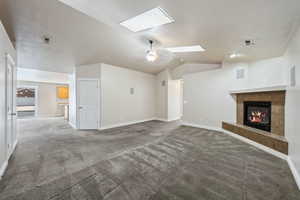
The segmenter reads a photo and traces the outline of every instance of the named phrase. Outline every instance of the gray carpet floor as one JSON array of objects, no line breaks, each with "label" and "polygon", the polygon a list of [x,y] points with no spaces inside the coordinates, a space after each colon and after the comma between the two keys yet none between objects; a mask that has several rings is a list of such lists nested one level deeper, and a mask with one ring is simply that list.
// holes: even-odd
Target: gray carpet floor
[{"label": "gray carpet floor", "polygon": [[61,119],[24,119],[18,120],[19,128],[19,144],[9,163],[9,168],[0,183],[0,199],[11,200],[100,200],[195,200],[289,200],[300,199],[300,194],[288,166],[287,162],[222,133],[184,126],[180,126],[178,122],[167,123],[156,121],[152,121],[124,127],[101,131],[80,131],[72,129],[68,124]]}]

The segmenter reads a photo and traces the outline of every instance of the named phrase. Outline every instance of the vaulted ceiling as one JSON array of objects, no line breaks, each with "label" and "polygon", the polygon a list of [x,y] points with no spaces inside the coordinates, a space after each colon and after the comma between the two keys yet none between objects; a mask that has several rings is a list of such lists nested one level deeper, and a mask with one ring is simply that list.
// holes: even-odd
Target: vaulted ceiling
[{"label": "vaulted ceiling", "polygon": [[[249,1],[233,0],[114,0],[0,0],[0,16],[11,37],[15,41],[18,52],[18,62],[20,67],[60,72],[71,72],[74,65],[90,64],[100,62],[129,68],[150,73],[157,73],[167,67],[171,68],[186,63],[220,63],[232,53],[240,53],[244,55],[238,61],[248,61],[272,57],[281,56],[284,52],[288,42],[298,24],[300,13],[300,0],[253,0]],[[162,7],[175,19],[174,23],[162,26],[149,30],[134,33],[120,26],[120,22],[158,6]],[[205,52],[172,54],[164,49],[165,47],[194,45],[199,44],[207,50]],[[153,63],[147,62],[145,58],[146,52],[149,48],[147,39],[153,39],[159,55],[158,60]],[[251,47],[246,47],[243,42],[247,39],[254,39],[256,44]],[[45,44],[42,39],[43,36],[49,36],[51,40],[50,44]]]}]

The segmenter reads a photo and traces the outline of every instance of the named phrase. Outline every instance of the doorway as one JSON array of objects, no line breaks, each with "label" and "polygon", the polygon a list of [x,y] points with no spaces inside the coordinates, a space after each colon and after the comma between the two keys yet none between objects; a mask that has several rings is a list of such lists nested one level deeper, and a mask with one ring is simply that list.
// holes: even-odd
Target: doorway
[{"label": "doorway", "polygon": [[37,113],[37,87],[31,86],[18,86],[17,91],[16,106],[17,110],[17,114],[18,118],[22,118],[35,117]]}]

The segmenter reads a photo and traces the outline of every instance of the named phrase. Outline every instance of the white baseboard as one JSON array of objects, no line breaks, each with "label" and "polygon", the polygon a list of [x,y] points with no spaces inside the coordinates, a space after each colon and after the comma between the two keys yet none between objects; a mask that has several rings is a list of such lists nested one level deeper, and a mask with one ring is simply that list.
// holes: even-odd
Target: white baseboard
[{"label": "white baseboard", "polygon": [[99,130],[104,130],[114,128],[125,126],[131,125],[139,123],[147,122],[148,121],[152,121],[156,119],[154,118],[151,118],[147,119],[141,120],[126,122],[127,123],[122,123],[106,126],[100,127]]},{"label": "white baseboard", "polygon": [[274,150],[270,148],[258,143],[246,138],[239,135],[233,133],[229,131],[223,129],[222,132],[238,139],[244,142],[254,146],[260,149],[277,157],[287,161],[289,156],[280,152]]},{"label": "white baseboard", "polygon": [[182,119],[180,117],[178,118],[173,118],[169,119],[161,118],[154,118],[154,120],[156,120],[166,122],[176,121]]},{"label": "white baseboard", "polygon": [[258,143],[241,136],[233,133],[231,132],[218,127],[214,127],[203,125],[194,124],[183,122],[182,125],[205,129],[212,130],[224,133],[240,140],[244,142],[254,146],[264,151],[282,159],[287,160],[288,156],[280,152],[274,150],[270,148]]},{"label": "white baseboard", "polygon": [[1,180],[7,168],[8,164],[8,160],[6,160],[2,165],[0,169],[0,180]]},{"label": "white baseboard", "polygon": [[168,120],[164,118],[154,118],[154,120],[166,122],[168,122]]},{"label": "white baseboard", "polygon": [[213,127],[211,126],[201,125],[185,122],[183,120],[182,125],[187,126],[198,128],[206,129],[208,130],[212,130],[220,132],[224,131],[223,130],[222,128]]},{"label": "white baseboard", "polygon": [[8,162],[11,156],[15,150],[18,143],[18,141],[17,139],[13,145],[13,147],[11,153],[10,153],[5,161],[0,168],[0,180],[1,180],[8,166]]},{"label": "white baseboard", "polygon": [[300,190],[300,177],[299,173],[296,168],[293,162],[290,157],[289,155],[287,161],[288,162],[290,169],[294,177],[294,178],[299,190]]},{"label": "white baseboard", "polygon": [[69,121],[70,122],[68,122],[70,126],[74,129],[78,129],[77,128],[73,123]]},{"label": "white baseboard", "polygon": [[288,164],[292,173],[299,190],[300,190],[300,177],[299,173],[296,168],[293,162],[289,156],[274,150],[270,148],[255,142],[246,138],[233,133],[229,131],[225,130],[221,128],[195,124],[184,122],[182,122],[182,125],[193,127],[200,128],[222,132],[240,140],[244,142],[254,146],[264,151],[282,159],[287,161]]}]

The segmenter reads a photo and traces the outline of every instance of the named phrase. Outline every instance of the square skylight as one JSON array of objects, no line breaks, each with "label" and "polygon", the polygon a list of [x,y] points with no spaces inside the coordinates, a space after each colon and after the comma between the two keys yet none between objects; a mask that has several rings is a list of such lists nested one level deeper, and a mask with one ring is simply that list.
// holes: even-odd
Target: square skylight
[{"label": "square skylight", "polygon": [[202,52],[206,50],[199,45],[195,45],[193,46],[185,46],[177,47],[165,48],[169,51],[175,53],[191,52]]},{"label": "square skylight", "polygon": [[134,32],[138,32],[144,30],[149,29],[166,24],[168,24],[174,22],[174,19],[173,19],[168,15],[166,11],[159,7],[155,7],[157,8],[152,9],[134,17],[129,19],[119,24],[125,27]]}]

